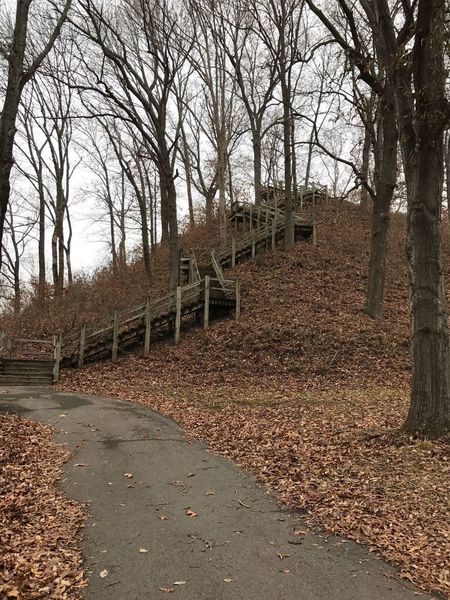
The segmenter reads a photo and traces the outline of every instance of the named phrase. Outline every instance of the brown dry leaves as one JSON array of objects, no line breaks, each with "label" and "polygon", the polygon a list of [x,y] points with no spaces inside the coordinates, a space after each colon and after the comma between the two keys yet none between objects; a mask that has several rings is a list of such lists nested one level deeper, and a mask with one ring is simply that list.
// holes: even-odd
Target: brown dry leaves
[{"label": "brown dry leaves", "polygon": [[55,485],[61,474],[61,467],[69,454],[67,450],[51,441],[51,427],[12,414],[0,414],[0,597],[12,600],[28,600],[42,598],[69,600],[80,598],[84,580],[80,554],[77,548],[77,531],[83,518],[83,511],[80,505],[64,497]]},{"label": "brown dry leaves", "polygon": [[154,343],[149,360],[132,354],[115,365],[107,362],[79,371],[66,372],[60,384],[64,389],[112,396],[145,404],[177,420],[190,436],[205,440],[213,451],[230,457],[254,473],[288,505],[308,508],[310,523],[361,542],[400,567],[401,576],[428,590],[449,591],[448,557],[450,553],[448,499],[449,462],[446,442],[420,443],[396,434],[406,415],[409,390],[409,310],[404,245],[404,219],[393,215],[389,258],[387,268],[385,319],[376,323],[363,314],[368,255],[369,218],[362,218],[356,207],[333,207],[319,216],[317,247],[298,243],[291,252],[267,253],[261,261],[244,263],[233,272],[242,279],[243,311],[241,322],[219,321],[206,332],[199,329],[184,333],[178,348],[170,340]]}]

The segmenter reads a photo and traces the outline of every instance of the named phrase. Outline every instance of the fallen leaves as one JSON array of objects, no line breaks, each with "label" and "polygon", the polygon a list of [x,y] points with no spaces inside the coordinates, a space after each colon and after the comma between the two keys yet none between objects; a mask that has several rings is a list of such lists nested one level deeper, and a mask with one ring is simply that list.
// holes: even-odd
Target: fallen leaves
[{"label": "fallen leaves", "polygon": [[107,569],[102,570],[99,574],[100,578],[102,578],[102,579],[107,577],[108,575],[109,574]]},{"label": "fallen leaves", "polygon": [[194,518],[192,517],[196,517],[199,515],[190,509],[187,509],[185,515],[186,513],[186,516],[190,517]]},{"label": "fallen leaves", "polygon": [[[239,324],[229,319],[215,323],[206,331],[196,329],[185,333],[180,346],[164,340],[153,345],[149,358],[131,354],[117,363],[106,362],[83,369],[64,372],[59,385],[61,389],[111,396],[148,406],[179,422],[189,437],[203,440],[213,452],[226,456],[253,473],[286,504],[309,511],[307,521],[329,532],[361,542],[412,576],[417,586],[446,594],[449,590],[448,486],[449,474],[448,445],[443,441],[422,444],[397,433],[406,415],[410,382],[409,305],[404,246],[404,218],[393,214],[385,293],[384,319],[374,322],[363,313],[367,276],[367,240],[370,235],[370,222],[355,208],[334,207],[318,216],[319,245],[298,244],[291,250],[265,254],[263,267],[252,261],[238,266],[233,273],[242,279],[243,310]],[[450,276],[448,234],[445,238],[446,278]]]},{"label": "fallen leaves", "polygon": [[0,555],[0,597],[21,600],[46,597],[50,600],[73,600],[81,598],[81,590],[85,584],[80,554],[77,545],[77,531],[85,515],[80,505],[64,497],[56,485],[61,473],[61,466],[70,455],[63,446],[55,444],[51,439],[51,427],[14,415],[1,413],[0,418],[0,545],[2,549]]},{"label": "fallen leaves", "polygon": [[146,554],[150,552],[148,549],[144,548],[140,548],[139,551],[139,553],[144,554]]}]

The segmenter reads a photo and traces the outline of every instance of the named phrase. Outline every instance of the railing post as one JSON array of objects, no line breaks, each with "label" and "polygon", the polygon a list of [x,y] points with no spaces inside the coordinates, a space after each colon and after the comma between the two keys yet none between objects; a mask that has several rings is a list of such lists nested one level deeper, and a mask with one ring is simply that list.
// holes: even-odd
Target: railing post
[{"label": "railing post", "polygon": [[86,326],[87,325],[83,324],[80,331],[79,344],[78,368],[83,368],[84,364],[85,347],[86,331]]},{"label": "railing post", "polygon": [[251,249],[252,255],[252,259],[254,259],[256,254],[256,243],[255,236],[253,233],[252,238],[252,251]]},{"label": "railing post", "polygon": [[249,208],[250,213],[249,220],[250,218],[249,227],[249,232],[252,233],[253,229],[253,205],[250,205],[250,210]]},{"label": "railing post", "polygon": [[239,320],[240,316],[241,306],[241,287],[240,280],[236,278],[235,297],[235,320]]},{"label": "railing post", "polygon": [[119,320],[117,310],[114,314],[113,321],[113,327],[112,350],[112,362],[116,362],[118,358],[118,342],[119,324]]},{"label": "railing post", "polygon": [[179,343],[180,339],[181,317],[181,308],[182,302],[181,287],[178,286],[176,290],[176,307],[175,330],[175,342],[176,346]]},{"label": "railing post", "polygon": [[268,225],[269,213],[267,209],[265,212],[265,249],[267,252],[268,244]]},{"label": "railing post", "polygon": [[209,325],[209,311],[210,289],[210,276],[205,276],[204,283],[204,306],[203,325],[204,329],[207,329]]},{"label": "railing post", "polygon": [[144,349],[144,356],[148,356],[150,351],[150,346],[151,324],[151,311],[150,298],[146,298],[145,317],[145,326]]},{"label": "railing post", "polygon": [[276,246],[276,219],[275,219],[272,224],[272,250],[274,250]]},{"label": "railing post", "polygon": [[316,224],[314,220],[313,225],[312,240],[313,246],[316,246],[317,242]]},{"label": "railing post", "polygon": [[59,375],[61,356],[62,346],[62,334],[59,334],[58,338],[55,339],[54,358],[53,379],[54,383],[58,381]]},{"label": "railing post", "polygon": [[231,241],[231,268],[234,268],[236,263],[236,239],[234,236]]},{"label": "railing post", "polygon": [[304,211],[303,210],[303,199],[304,189],[304,185],[302,184],[300,188],[300,212]]}]

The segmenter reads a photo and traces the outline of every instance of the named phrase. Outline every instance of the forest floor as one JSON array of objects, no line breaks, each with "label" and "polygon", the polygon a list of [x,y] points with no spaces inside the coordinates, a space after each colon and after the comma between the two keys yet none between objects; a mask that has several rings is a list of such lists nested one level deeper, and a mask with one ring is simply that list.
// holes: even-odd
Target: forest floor
[{"label": "forest floor", "polygon": [[84,517],[84,511],[81,505],[65,497],[57,486],[63,463],[69,458],[69,453],[65,447],[52,441],[52,429],[48,426],[14,414],[0,413],[0,598],[11,600],[46,598],[54,600],[75,600],[81,597],[81,589],[84,584],[84,576],[81,564],[81,556],[77,546],[77,534]]},{"label": "forest floor", "polygon": [[[243,290],[242,317],[238,323],[231,320],[215,322],[206,333],[199,329],[184,332],[180,346],[175,347],[170,340],[154,343],[149,359],[133,353],[123,357],[116,365],[106,362],[78,371],[64,371],[59,389],[110,396],[146,405],[177,421],[189,436],[205,441],[212,451],[231,458],[250,471],[287,505],[308,510],[308,522],[325,530],[360,542],[399,567],[399,576],[427,590],[450,594],[448,558],[450,554],[448,488],[450,459],[448,440],[423,441],[404,436],[400,429],[407,413],[409,390],[409,308],[404,246],[404,219],[393,216],[387,273],[384,319],[375,323],[363,313],[368,253],[369,219],[362,219],[356,208],[336,208],[319,215],[318,245],[299,243],[290,251],[271,252],[254,261],[239,266],[228,275],[241,277]],[[450,276],[446,238],[446,277]]]}]

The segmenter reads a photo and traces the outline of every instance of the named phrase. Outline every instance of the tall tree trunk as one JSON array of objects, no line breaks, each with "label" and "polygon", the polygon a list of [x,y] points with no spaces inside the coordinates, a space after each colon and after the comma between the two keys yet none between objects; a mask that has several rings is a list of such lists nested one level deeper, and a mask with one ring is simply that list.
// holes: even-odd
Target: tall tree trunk
[{"label": "tall tree trunk", "polygon": [[[169,213],[168,209],[169,199],[167,196],[167,187],[164,183],[164,187],[161,185],[160,194],[160,207],[161,229],[161,242],[165,242],[169,241]],[[165,180],[165,175],[160,174],[160,181],[161,179]]]},{"label": "tall tree trunk", "polygon": [[175,289],[178,281],[179,267],[179,250],[178,227],[177,216],[176,195],[176,191],[173,179],[169,176],[167,195],[169,203],[169,236],[169,286],[171,290]]},{"label": "tall tree trunk", "polygon": [[23,84],[23,68],[27,34],[28,16],[31,0],[17,0],[15,25],[12,44],[9,56],[8,81],[0,119],[0,267],[2,263],[2,245],[4,225],[10,197],[10,177],[13,164],[13,148],[16,129],[16,121]]},{"label": "tall tree trunk", "polygon": [[39,183],[40,192],[39,197],[39,228],[38,251],[38,298],[40,302],[43,302],[45,298],[46,276],[45,242],[45,224],[46,226],[45,217],[46,217],[45,210],[45,201],[44,192],[41,190],[42,186],[42,182],[40,178]]},{"label": "tall tree trunk", "polygon": [[[368,127],[365,127],[364,132],[364,136],[362,156],[362,160],[361,173],[365,180],[368,181],[369,175],[370,158],[371,136]],[[369,205],[369,194],[367,188],[362,184],[361,189],[360,207],[363,211],[367,212]]]},{"label": "tall tree trunk", "polygon": [[449,225],[450,223],[450,131],[447,129],[444,140],[444,149],[445,157],[444,155],[445,171],[446,190],[447,210],[447,214]]},{"label": "tall tree trunk", "polygon": [[188,205],[189,222],[191,226],[195,225],[194,211],[193,206],[192,181],[192,172],[191,163],[189,155],[189,151],[187,141],[185,130],[183,126],[181,126],[181,134],[183,149],[183,156],[182,154],[184,168],[186,177],[186,189],[187,193]]},{"label": "tall tree trunk", "polygon": [[65,253],[67,270],[67,274],[68,284],[71,285],[73,284],[73,276],[71,260],[71,248],[73,233],[72,225],[71,221],[70,214],[68,207],[66,207],[66,213],[68,228],[69,233],[67,239],[67,243],[65,246]]},{"label": "tall tree trunk", "polygon": [[253,153],[254,175],[254,199],[255,205],[260,205],[262,200],[261,194],[262,180],[262,161],[261,138],[261,134],[260,130],[254,129],[252,136]]},{"label": "tall tree trunk", "polygon": [[140,213],[141,223],[141,234],[143,253],[143,257],[146,274],[149,279],[151,278],[151,270],[150,247],[149,232],[147,212],[147,208],[145,199],[140,192],[138,195],[138,201]]},{"label": "tall tree trunk", "polygon": [[412,312],[412,379],[411,402],[404,428],[407,432],[434,437],[447,433],[450,428],[450,374],[448,322],[444,283],[439,219],[443,188],[443,133],[446,123],[442,108],[449,109],[445,88],[446,74],[444,63],[445,0],[419,0],[413,58],[413,75],[415,108],[414,127],[411,121],[411,104],[406,105],[399,89],[399,120],[402,124],[402,146],[408,197],[408,242],[407,253],[409,265]]},{"label": "tall tree trunk", "polygon": [[291,145],[291,93],[287,66],[286,35],[285,27],[286,21],[286,5],[282,2],[280,7],[281,13],[282,24],[280,28],[280,81],[282,94],[283,112],[283,138],[284,160],[284,184],[285,204],[284,208],[285,216],[285,246],[288,247],[294,245],[294,221],[292,191],[292,168]]},{"label": "tall tree trunk", "polygon": [[21,305],[21,293],[20,270],[20,263],[18,257],[15,262],[14,269],[14,314],[17,315],[20,313]]},{"label": "tall tree trunk", "polygon": [[167,216],[169,240],[169,288],[172,290],[176,288],[178,282],[179,268],[179,246],[178,231],[177,208],[177,199],[169,151],[168,151],[165,138],[162,134],[159,145],[161,155],[159,167],[161,196],[166,198],[167,203],[165,208]]},{"label": "tall tree trunk", "polygon": [[385,271],[388,233],[390,220],[390,210],[397,177],[397,156],[398,136],[392,90],[386,83],[385,98],[381,98],[379,111],[380,119],[376,144],[377,159],[376,164],[377,169],[376,178],[376,195],[373,202],[372,233],[368,277],[368,282],[365,311],[368,315],[375,319],[381,318],[384,297]]},{"label": "tall tree trunk", "polygon": [[381,319],[383,303],[385,278],[386,251],[390,218],[390,210],[392,194],[386,193],[387,189],[384,193],[380,193],[376,198],[373,205],[372,226],[368,279],[366,302],[364,311],[374,319]]}]

